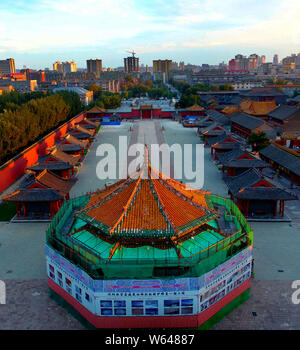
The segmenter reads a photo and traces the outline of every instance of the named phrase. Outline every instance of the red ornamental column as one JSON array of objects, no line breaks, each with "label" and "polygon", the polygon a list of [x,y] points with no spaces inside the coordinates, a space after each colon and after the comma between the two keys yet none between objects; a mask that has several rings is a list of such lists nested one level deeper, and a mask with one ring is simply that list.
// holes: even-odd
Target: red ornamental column
[{"label": "red ornamental column", "polygon": [[282,217],[284,217],[284,207],[285,203],[283,199],[282,201]]},{"label": "red ornamental column", "polygon": [[26,207],[24,201],[23,203],[23,211],[24,219],[26,216]]}]

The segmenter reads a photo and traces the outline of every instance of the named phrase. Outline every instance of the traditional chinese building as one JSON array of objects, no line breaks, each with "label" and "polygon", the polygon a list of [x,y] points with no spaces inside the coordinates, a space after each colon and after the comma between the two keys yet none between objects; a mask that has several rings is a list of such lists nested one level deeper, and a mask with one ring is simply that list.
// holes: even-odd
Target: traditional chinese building
[{"label": "traditional chinese building", "polygon": [[237,176],[224,178],[227,185],[230,196],[244,215],[249,218],[269,219],[272,218],[284,217],[284,205],[286,200],[296,200],[297,196],[281,188],[279,188],[266,179],[257,169],[253,168],[244,172]]},{"label": "traditional chinese building", "polygon": [[32,171],[37,175],[39,174],[46,169],[50,171],[63,178],[69,179],[73,174],[74,176],[74,166],[67,162],[61,161],[51,161],[47,162],[43,161],[44,162],[39,162],[35,164],[32,166],[25,168]]},{"label": "traditional chinese building", "polygon": [[243,113],[235,113],[237,114],[232,115],[231,122],[231,132],[236,134],[244,138],[245,139],[249,139],[252,133],[257,133],[261,132],[270,133],[273,131],[272,127],[271,127],[265,123],[265,121],[259,118]]},{"label": "traditional chinese building", "polygon": [[289,179],[292,187],[294,183],[300,185],[300,154],[296,151],[290,150],[283,146],[273,143],[268,146],[260,151],[259,152],[261,158],[265,161],[271,164],[274,169]]},{"label": "traditional chinese building", "polygon": [[63,179],[46,169],[36,176],[33,173],[28,176],[21,189],[7,196],[3,197],[4,201],[16,203],[16,211],[17,215],[16,220],[29,220],[44,219],[42,220],[53,218],[61,206],[64,200],[70,198],[69,193],[76,181],[76,179]]},{"label": "traditional chinese building", "polygon": [[16,203],[17,220],[37,220],[35,219],[46,220],[52,218],[56,214],[60,208],[62,204],[64,199],[62,195],[55,190],[50,188],[45,189],[37,188],[27,189],[18,190],[10,195],[3,197],[3,201]]},{"label": "traditional chinese building", "polygon": [[257,88],[252,88],[250,92],[241,93],[241,97],[243,98],[250,99],[254,101],[264,101],[262,102],[271,101],[275,101],[277,105],[278,104],[285,103],[287,99],[287,95],[286,95],[276,88],[272,87],[255,87]]},{"label": "traditional chinese building", "polygon": [[245,219],[233,202],[210,193],[192,189],[155,171],[148,163],[134,176],[119,181],[96,192],[72,199],[64,203],[47,230],[47,245],[46,249],[48,282],[52,297],[64,302],[92,325],[98,328],[158,328],[193,327],[208,328],[249,296],[252,261],[252,231]]}]

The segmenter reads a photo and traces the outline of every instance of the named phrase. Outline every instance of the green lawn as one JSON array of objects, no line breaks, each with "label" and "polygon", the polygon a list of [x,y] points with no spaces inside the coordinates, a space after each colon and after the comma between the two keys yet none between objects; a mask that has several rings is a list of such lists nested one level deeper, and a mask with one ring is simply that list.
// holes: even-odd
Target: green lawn
[{"label": "green lawn", "polygon": [[14,203],[7,202],[0,205],[0,221],[9,221],[13,218],[16,213],[16,207],[15,203]]}]

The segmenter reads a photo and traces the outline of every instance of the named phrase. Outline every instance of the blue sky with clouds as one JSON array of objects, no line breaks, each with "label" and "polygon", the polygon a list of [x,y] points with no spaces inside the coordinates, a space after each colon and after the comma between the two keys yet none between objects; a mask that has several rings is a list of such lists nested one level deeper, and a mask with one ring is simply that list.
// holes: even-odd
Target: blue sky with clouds
[{"label": "blue sky with clouds", "polygon": [[300,0],[291,0],[287,2],[275,0],[134,0],[8,0],[0,2],[0,58],[14,57],[18,68],[24,65],[34,68],[51,67],[55,60],[76,60],[78,67],[85,67],[85,60],[89,58],[103,58],[103,66],[121,66],[127,50],[135,49],[143,64],[152,64],[152,59],[165,58],[197,64],[208,63],[213,64],[228,60],[237,53],[248,54],[252,53],[265,54],[270,60],[275,52],[281,56],[300,51],[300,28],[298,20],[300,16]]}]

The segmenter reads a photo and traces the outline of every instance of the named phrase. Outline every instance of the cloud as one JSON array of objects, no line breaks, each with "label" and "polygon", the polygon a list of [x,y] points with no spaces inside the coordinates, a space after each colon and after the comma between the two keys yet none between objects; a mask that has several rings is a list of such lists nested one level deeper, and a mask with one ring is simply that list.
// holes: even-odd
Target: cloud
[{"label": "cloud", "polygon": [[0,51],[11,55],[18,54],[72,53],[71,59],[76,59],[77,52],[96,52],[98,57],[113,56],[132,48],[140,54],[153,54],[163,56],[169,52],[188,50],[199,50],[205,48],[235,48],[238,52],[240,47],[256,47],[262,49],[273,46],[275,50],[288,45],[294,47],[300,43],[300,32],[298,24],[300,13],[299,1],[291,0],[287,3],[277,0],[175,0],[171,1],[159,0],[93,0],[8,0],[0,4],[1,17],[0,32]]}]

